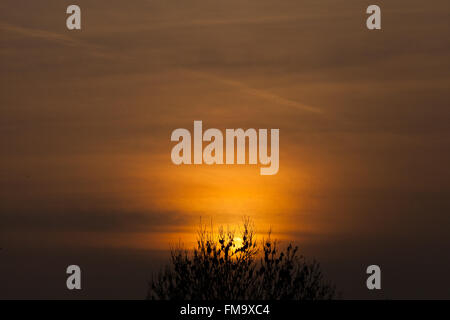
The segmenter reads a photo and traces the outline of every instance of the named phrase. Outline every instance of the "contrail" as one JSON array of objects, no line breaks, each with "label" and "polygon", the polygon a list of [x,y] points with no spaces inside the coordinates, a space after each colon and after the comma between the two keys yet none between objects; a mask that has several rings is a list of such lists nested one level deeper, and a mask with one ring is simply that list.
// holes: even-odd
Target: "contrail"
[{"label": "contrail", "polygon": [[316,107],[310,106],[288,99],[279,96],[270,92],[264,90],[252,88],[241,82],[220,77],[207,73],[197,71],[187,70],[183,70],[198,76],[204,78],[210,79],[236,88],[250,95],[266,100],[272,101],[277,104],[286,106],[313,113],[320,114],[324,112],[321,109]]}]

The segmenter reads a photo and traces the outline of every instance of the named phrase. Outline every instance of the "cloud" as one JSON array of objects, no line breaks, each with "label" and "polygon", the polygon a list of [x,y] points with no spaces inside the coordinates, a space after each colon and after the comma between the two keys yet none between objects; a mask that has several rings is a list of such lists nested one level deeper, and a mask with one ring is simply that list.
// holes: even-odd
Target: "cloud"
[{"label": "cloud", "polygon": [[73,209],[62,213],[54,212],[11,212],[2,214],[1,220],[2,228],[10,232],[14,230],[23,232],[26,231],[44,231],[48,232],[52,231],[65,232],[139,232],[165,232],[177,230],[192,224],[191,217],[185,213],[171,212],[141,211],[142,212],[112,211],[77,211]]},{"label": "cloud", "polygon": [[211,80],[236,88],[249,95],[251,95],[261,99],[269,101],[274,104],[277,105],[294,108],[299,110],[319,114],[324,112],[319,108],[311,106],[279,96],[268,91],[259,89],[252,88],[241,82],[213,75],[209,73],[202,72],[196,71],[188,70],[186,71],[198,77],[205,78]]},{"label": "cloud", "polygon": [[63,46],[70,47],[75,47],[85,49],[91,55],[99,57],[110,57],[111,55],[106,49],[98,45],[93,44],[86,41],[82,41],[66,35],[55,32],[48,31],[39,29],[33,29],[4,23],[0,23],[0,30],[4,32],[15,34],[25,37],[38,39],[40,40],[57,43]]},{"label": "cloud", "polygon": [[20,35],[28,37],[37,38],[50,41],[55,41],[61,43],[65,45],[74,46],[78,46],[81,42],[70,37],[57,33],[43,30],[27,28],[16,26],[10,24],[6,24],[2,23],[4,24],[0,24],[0,30],[12,33],[20,34]]}]

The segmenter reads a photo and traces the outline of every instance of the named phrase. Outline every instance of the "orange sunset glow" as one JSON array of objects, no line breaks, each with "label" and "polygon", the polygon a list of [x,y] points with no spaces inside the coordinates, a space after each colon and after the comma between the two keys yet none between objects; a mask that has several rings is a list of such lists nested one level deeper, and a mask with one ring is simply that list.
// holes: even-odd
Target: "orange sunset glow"
[{"label": "orange sunset glow", "polygon": [[[424,297],[425,293],[439,297],[448,295],[448,286],[442,288],[432,281],[419,280],[413,289],[407,280],[424,271],[424,263],[432,264],[435,277],[448,282],[449,252],[450,162],[450,46],[448,40],[448,0],[438,0],[428,7],[418,0],[380,1],[383,12],[383,30],[371,32],[365,26],[367,1],[296,0],[160,1],[78,0],[83,12],[83,29],[69,32],[65,24],[67,1],[2,0],[0,5],[1,65],[0,249],[7,258],[2,271],[13,297],[43,287],[34,270],[52,271],[79,258],[87,267],[86,273],[101,283],[93,288],[99,298],[110,295],[108,278],[118,279],[117,297],[124,297],[129,287],[141,295],[140,281],[159,269],[170,248],[181,243],[192,248],[200,220],[217,231],[220,226],[238,231],[244,217],[251,217],[259,240],[271,230],[273,239],[298,244],[307,256],[319,259],[348,297],[367,297],[367,290],[358,282],[368,263],[381,263],[391,284],[382,297]],[[260,175],[261,164],[173,164],[171,133],[179,127],[193,132],[194,120],[203,122],[203,129],[279,129],[279,172],[273,175]],[[59,297],[57,282],[41,296]],[[19,290],[13,284],[25,277]],[[13,270],[23,270],[15,276],[9,276]]]}]

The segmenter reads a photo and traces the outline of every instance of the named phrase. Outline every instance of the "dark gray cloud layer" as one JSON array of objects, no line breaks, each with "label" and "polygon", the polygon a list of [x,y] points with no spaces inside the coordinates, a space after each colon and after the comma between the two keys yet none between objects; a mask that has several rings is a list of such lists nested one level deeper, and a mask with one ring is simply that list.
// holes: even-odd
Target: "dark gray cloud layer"
[{"label": "dark gray cloud layer", "polygon": [[71,209],[62,212],[30,211],[20,213],[16,212],[2,213],[2,230],[10,232],[92,232],[120,233],[147,232],[173,232],[178,231],[193,222],[191,218],[185,214],[173,212],[131,212],[117,211],[119,212],[108,211],[102,212],[96,211],[70,210]]}]

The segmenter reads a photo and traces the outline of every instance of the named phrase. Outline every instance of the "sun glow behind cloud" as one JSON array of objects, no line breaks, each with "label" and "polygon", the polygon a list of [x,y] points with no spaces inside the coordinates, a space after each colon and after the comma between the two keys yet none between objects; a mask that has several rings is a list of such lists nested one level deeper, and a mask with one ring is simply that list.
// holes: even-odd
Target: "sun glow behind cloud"
[{"label": "sun glow behind cloud", "polygon": [[[2,224],[9,231],[2,234],[11,243],[37,245],[36,238],[48,240],[48,246],[71,242],[75,245],[101,245],[167,248],[169,244],[194,234],[200,218],[214,223],[235,226],[245,214],[254,219],[258,230],[263,234],[271,225],[275,234],[296,240],[303,233],[331,236],[333,232],[355,236],[378,235],[380,231],[397,231],[396,224],[416,214],[417,228],[442,226],[448,197],[438,195],[449,188],[446,167],[449,156],[445,145],[448,141],[448,47],[442,44],[447,23],[445,14],[420,10],[420,16],[429,17],[433,24],[418,18],[420,3],[397,19],[382,33],[369,35],[361,26],[361,10],[355,1],[317,6],[317,1],[231,1],[224,4],[200,0],[201,10],[191,10],[191,4],[142,1],[138,4],[119,1],[105,14],[106,0],[83,5],[91,17],[82,33],[67,33],[60,17],[62,5],[48,1],[31,4],[33,15],[24,14],[22,6],[10,0],[1,3],[4,21],[0,26],[7,49],[2,51],[3,70],[2,123],[4,146],[2,157]],[[170,161],[170,133],[176,128],[189,127],[195,119],[203,120],[205,128],[280,128],[280,172],[272,177],[260,177],[259,166],[174,166]],[[404,5],[390,3],[391,11],[404,12]],[[437,202],[443,204],[435,213],[428,209]],[[424,224],[420,217],[424,211],[431,224]],[[413,192],[430,190],[421,198]],[[411,101],[411,92],[419,97]]]},{"label": "sun glow behind cloud", "polygon": [[[158,245],[165,246],[170,242],[185,240],[186,234],[192,233],[187,242],[193,243],[196,229],[201,219],[206,223],[212,222],[215,229],[221,226],[237,229],[243,217],[250,217],[255,223],[256,232],[262,237],[271,229],[276,236],[283,238],[283,233],[291,230],[293,226],[293,215],[301,211],[301,201],[295,191],[301,190],[306,187],[301,185],[305,178],[298,170],[284,166],[276,176],[261,176],[257,165],[214,165],[178,166],[171,164],[169,159],[165,166],[160,166],[159,170],[142,168],[134,173],[141,176],[139,187],[140,200],[135,202],[139,205],[140,210],[160,210],[169,214],[173,212],[189,218],[190,223],[177,230],[165,230],[165,236],[159,235]],[[297,230],[302,229],[297,220],[294,225]],[[155,190],[153,184],[157,181],[160,188]],[[148,192],[143,191],[146,187]]]}]

